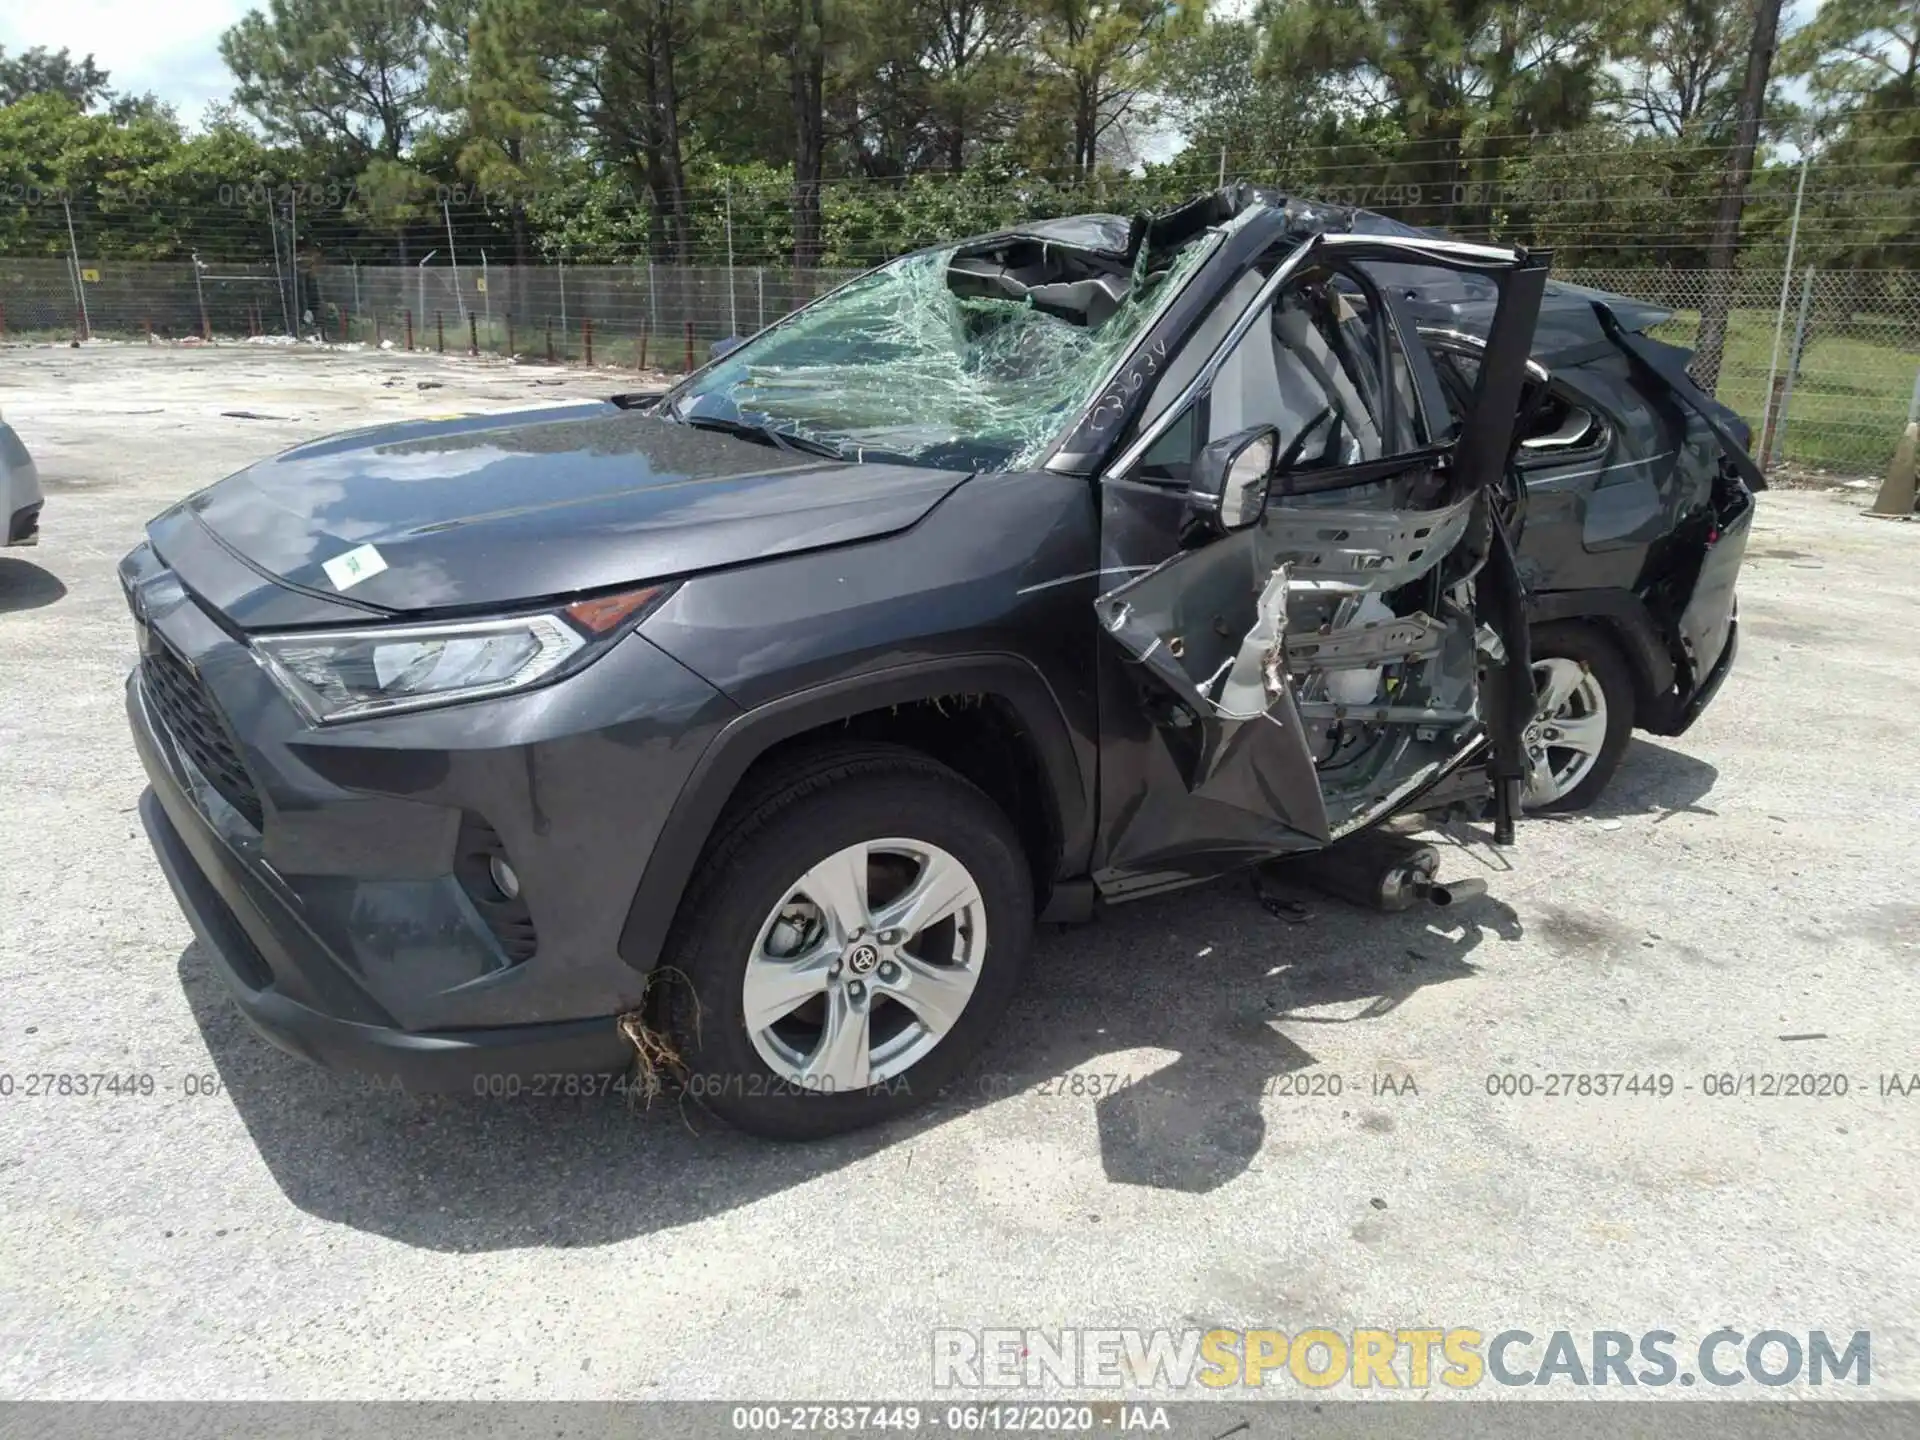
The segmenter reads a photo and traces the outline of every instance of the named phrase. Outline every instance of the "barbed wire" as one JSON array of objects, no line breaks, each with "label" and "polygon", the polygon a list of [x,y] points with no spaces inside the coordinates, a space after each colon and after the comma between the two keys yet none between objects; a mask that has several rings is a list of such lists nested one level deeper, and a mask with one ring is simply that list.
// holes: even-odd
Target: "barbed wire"
[{"label": "barbed wire", "polygon": [[[1611,169],[1605,181],[1544,173],[1428,181],[1383,179],[1363,187],[1384,192],[1433,190],[1438,198],[1455,189],[1486,196],[1502,190],[1552,192],[1582,186],[1596,202],[1625,203],[1672,198],[1717,199],[1722,190],[1717,178],[1701,177],[1698,184],[1676,192],[1671,165]],[[8,211],[60,225],[70,207],[76,222],[88,215],[153,209],[158,201],[177,198],[156,187],[103,187],[82,194],[0,183],[0,218]],[[290,191],[309,202],[297,207],[302,219],[345,213],[362,201],[356,188],[343,182],[325,187],[340,198],[316,207],[320,186],[309,192],[294,186],[265,187],[249,184],[221,184],[198,202],[211,210],[287,212]],[[507,192],[451,183],[438,187],[431,198],[409,204],[422,225],[439,218],[442,204],[453,211],[536,206],[554,196],[576,201],[596,192],[592,185],[557,184]],[[733,207],[744,212],[757,204],[787,206],[792,203],[791,186],[769,184],[750,191],[711,187],[671,192],[700,202],[694,209]],[[1098,196],[1103,189],[1111,194],[1189,193],[1195,186],[1164,179],[1058,191],[1059,196]],[[1748,201],[1773,196],[1790,197],[1798,166],[1777,175],[1752,179],[1742,189]],[[918,199],[909,183],[871,180],[836,187],[836,195],[855,194]],[[1313,199],[1313,186],[1340,188],[1330,177],[1344,170],[1393,171],[1392,162],[1367,162],[1304,177],[1299,199]],[[1822,176],[1897,170],[1902,167],[1890,162],[1823,162],[1816,167]],[[1891,184],[1861,187],[1809,186],[1808,196],[1853,192],[1913,196],[1913,187]],[[972,196],[1033,196],[1033,187],[1017,180],[970,186]],[[654,204],[654,193],[638,187],[601,185],[596,194],[603,199],[622,198],[636,204]],[[1229,169],[1229,180],[1258,180],[1259,172]],[[1621,189],[1642,181],[1662,182],[1644,190]]]},{"label": "barbed wire", "polygon": [[[80,191],[0,184],[0,257],[83,252],[108,258],[201,258],[211,263],[380,260],[418,255],[454,264],[462,252],[558,262],[654,257],[663,263],[778,263],[792,257],[796,219],[791,182],[773,174],[750,183],[689,186],[659,192],[601,181],[508,191],[455,183],[440,185],[398,214],[380,214],[351,181],[222,183],[195,201],[141,186]],[[1663,148],[1595,178],[1554,172],[1482,175],[1483,160],[1460,156],[1428,162],[1368,156],[1341,163],[1312,162],[1363,148],[1343,143],[1303,147],[1282,166],[1226,167],[1233,179],[1285,178],[1301,198],[1355,207],[1468,236],[1506,237],[1612,255],[1683,256],[1713,239],[1723,177],[1681,167],[1678,157],[1727,150],[1721,140]],[[900,180],[842,176],[821,183],[819,241],[835,260],[866,264],[948,235],[955,224],[990,230],[1026,215],[1115,206],[1146,208],[1180,199],[1207,183],[1205,156],[1190,156],[1145,175],[1084,177],[1061,189],[1029,177],[986,180],[969,173],[926,172]],[[1915,186],[1875,182],[1897,169],[1891,162],[1823,157],[1809,152],[1809,183],[1797,200],[1802,244],[1903,256],[1920,248]],[[1764,254],[1783,242],[1800,163],[1763,168],[1743,187],[1744,252]],[[1519,160],[1532,164],[1621,156],[1619,147],[1565,145]],[[1426,164],[1459,169],[1459,178],[1403,178]],[[876,213],[859,215],[843,207],[864,199]],[[1559,137],[1514,133],[1512,137],[1550,143]],[[1342,183],[1344,174],[1365,174],[1366,183]],[[941,185],[956,186],[943,208]]]}]

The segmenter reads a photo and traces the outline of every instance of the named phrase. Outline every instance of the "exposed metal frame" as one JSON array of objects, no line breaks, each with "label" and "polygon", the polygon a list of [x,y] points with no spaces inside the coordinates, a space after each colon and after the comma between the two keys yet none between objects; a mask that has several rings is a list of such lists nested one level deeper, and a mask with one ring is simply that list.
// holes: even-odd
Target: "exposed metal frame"
[{"label": "exposed metal frame", "polygon": [[1415,241],[1388,237],[1320,232],[1306,238],[1281,262],[1244,309],[1210,357],[1179,395],[1103,470],[1104,478],[1120,477],[1131,471],[1195,400],[1213,385],[1226,360],[1282,287],[1315,257],[1330,256],[1357,262],[1368,259],[1403,262],[1424,260],[1452,269],[1509,271],[1529,258],[1523,249],[1444,240]]},{"label": "exposed metal frame", "polygon": [[[1421,339],[1454,343],[1467,348],[1484,351],[1486,344],[1485,338],[1466,332],[1442,327],[1416,326],[1416,332]],[[1551,384],[1554,375],[1545,365],[1530,357],[1526,363],[1528,375],[1541,384]]]},{"label": "exposed metal frame", "polygon": [[1253,297],[1206,362],[1184,388],[1118,457],[1108,464],[1104,473],[1109,478],[1129,472],[1186,410],[1188,406],[1213,385],[1226,360],[1285,282],[1301,269],[1328,237],[1323,234],[1310,237],[1285,258]]}]

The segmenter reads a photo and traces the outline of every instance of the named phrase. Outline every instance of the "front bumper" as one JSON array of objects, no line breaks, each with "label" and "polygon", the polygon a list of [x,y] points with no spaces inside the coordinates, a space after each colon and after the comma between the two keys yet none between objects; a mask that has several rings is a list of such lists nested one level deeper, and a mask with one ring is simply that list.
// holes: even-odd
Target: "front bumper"
[{"label": "front bumper", "polygon": [[[324,946],[302,931],[300,919],[224,842],[179,782],[180,771],[153,725],[137,672],[128,683],[128,706],[137,748],[152,783],[140,798],[139,812],[164,874],[193,932],[252,1027],[275,1046],[331,1070],[358,1074],[412,1091],[487,1091],[490,1077],[570,1073],[620,1074],[631,1056],[611,1016],[556,1023],[441,1032],[411,1032],[401,1029],[365,998],[347,999]],[[349,1020],[315,1007],[329,1000],[357,1017]]]},{"label": "front bumper", "polygon": [[[248,651],[190,596],[171,589],[148,551],[128,588],[146,621],[142,663],[127,680],[128,721],[151,786],[140,808],[159,862],[188,921],[250,1022],[277,1046],[313,1061],[419,1090],[486,1089],[487,1076],[622,1073],[630,1056],[614,1020],[644,997],[647,965],[622,956],[618,941],[658,828],[711,732],[734,708],[644,640],[631,636],[584,671],[546,689],[474,704],[316,729],[295,713]],[[478,828],[520,874],[524,932],[500,925],[473,871],[470,835]],[[182,686],[197,689],[199,709],[182,705]]]},{"label": "front bumper", "polygon": [[[461,1032],[410,1033],[391,1026],[344,1021],[294,1001],[274,983],[274,970],[178,828],[156,791],[150,787],[141,797],[140,812],[160,865],[197,939],[253,1029],[276,1047],[330,1070],[358,1075],[410,1091],[500,1093],[493,1080],[556,1074],[596,1074],[613,1077],[625,1072],[631,1055],[612,1018]],[[292,954],[282,954],[281,964],[293,964]]]},{"label": "front bumper", "polygon": [[0,422],[0,545],[23,546],[38,544],[43,496],[35,465],[16,433],[4,422]]}]

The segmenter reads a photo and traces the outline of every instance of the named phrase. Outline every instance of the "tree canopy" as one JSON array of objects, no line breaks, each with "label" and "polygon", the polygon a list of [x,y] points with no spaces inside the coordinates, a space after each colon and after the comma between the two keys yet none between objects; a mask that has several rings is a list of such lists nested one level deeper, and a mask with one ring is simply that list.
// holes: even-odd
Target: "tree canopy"
[{"label": "tree canopy", "polygon": [[[1028,215],[1166,204],[1227,175],[1459,230],[1551,244],[1572,264],[1702,264],[1753,24],[1749,0],[1268,0],[1229,14],[1192,0],[268,0],[224,34],[219,49],[235,78],[233,105],[188,126],[151,98],[117,95],[91,56],[0,49],[0,247],[63,254],[67,209],[93,254],[267,257],[297,236],[303,254],[406,261],[444,243],[520,260],[864,264],[933,239]],[[1830,0],[1782,47],[1776,73],[1804,81],[1805,114],[1773,96],[1746,214],[1745,254],[1778,256],[1801,153],[1817,156],[1800,243],[1818,264],[1909,266],[1920,243],[1920,5],[1913,0]]]}]

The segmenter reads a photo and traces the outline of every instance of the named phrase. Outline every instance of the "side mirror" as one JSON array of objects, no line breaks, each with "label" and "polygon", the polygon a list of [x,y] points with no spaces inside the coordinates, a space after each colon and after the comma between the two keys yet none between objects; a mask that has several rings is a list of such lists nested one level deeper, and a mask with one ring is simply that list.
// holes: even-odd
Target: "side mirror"
[{"label": "side mirror", "polygon": [[709,356],[710,361],[719,359],[744,344],[744,337],[735,335],[718,340],[711,345]]},{"label": "side mirror", "polygon": [[1275,467],[1279,436],[1275,426],[1265,425],[1243,430],[1207,445],[1198,458],[1188,496],[1189,509],[1196,520],[1209,521],[1223,534],[1243,529],[1261,519],[1266,503],[1269,483]]}]

